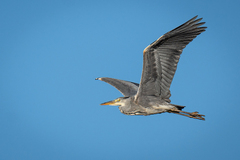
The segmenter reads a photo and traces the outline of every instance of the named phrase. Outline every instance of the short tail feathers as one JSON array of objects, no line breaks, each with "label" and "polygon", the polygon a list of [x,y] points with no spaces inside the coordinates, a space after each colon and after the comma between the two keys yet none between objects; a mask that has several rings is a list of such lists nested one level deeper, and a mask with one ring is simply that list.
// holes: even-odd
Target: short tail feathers
[{"label": "short tail feathers", "polygon": [[174,106],[179,110],[181,110],[186,106],[183,106],[172,104]]}]

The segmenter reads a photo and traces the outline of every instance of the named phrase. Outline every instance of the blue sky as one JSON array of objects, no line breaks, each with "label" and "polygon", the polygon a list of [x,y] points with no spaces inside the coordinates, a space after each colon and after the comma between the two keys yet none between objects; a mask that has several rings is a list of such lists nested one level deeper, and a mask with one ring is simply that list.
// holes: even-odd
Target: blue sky
[{"label": "blue sky", "polygon": [[[149,0],[145,1],[99,1],[53,0],[31,1],[1,0],[0,5],[0,78],[0,159],[8,160],[77,159],[180,159],[188,160],[193,159],[239,159],[240,125],[239,107],[240,57],[238,46],[240,41],[239,1],[216,1],[210,0],[192,1],[188,0],[174,1]],[[100,103],[122,96],[116,89],[106,83],[93,80],[98,77],[112,77],[136,82],[140,81],[142,66],[142,52],[144,48],[163,34],[178,26],[196,15],[200,15],[206,23],[207,30],[199,36],[184,49],[171,88],[172,95],[171,99],[173,104],[186,105],[185,111],[198,111],[206,116],[206,122],[168,113],[149,116],[128,116],[121,114],[117,107],[109,106],[99,106]]]}]

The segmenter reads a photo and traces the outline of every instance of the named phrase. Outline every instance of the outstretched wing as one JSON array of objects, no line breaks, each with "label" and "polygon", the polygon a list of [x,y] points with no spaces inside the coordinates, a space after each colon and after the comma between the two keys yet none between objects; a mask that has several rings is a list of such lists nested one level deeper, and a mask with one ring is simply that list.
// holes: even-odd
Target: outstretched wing
[{"label": "outstretched wing", "polygon": [[102,77],[100,78],[96,78],[96,80],[100,80],[105,82],[113,86],[118,90],[126,97],[132,96],[136,94],[137,93],[139,84],[132,82],[116,79],[112,78]]},{"label": "outstretched wing", "polygon": [[205,31],[206,27],[199,27],[206,22],[200,22],[203,18],[197,19],[196,15],[195,17],[191,19],[185,23],[165,34],[158,39],[154,42],[144,49],[143,54],[144,54],[143,67],[141,80],[138,92],[137,93],[136,101],[138,101],[141,96],[159,96],[160,98],[170,102],[169,98],[171,97],[170,90],[170,86],[177,67],[178,62],[183,49],[185,48],[187,44],[191,42],[195,37]]}]

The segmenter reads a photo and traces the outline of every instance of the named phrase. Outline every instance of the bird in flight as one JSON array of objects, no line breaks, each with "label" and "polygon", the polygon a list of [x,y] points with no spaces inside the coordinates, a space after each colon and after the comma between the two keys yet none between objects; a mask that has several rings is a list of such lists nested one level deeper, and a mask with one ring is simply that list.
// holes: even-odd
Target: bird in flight
[{"label": "bird in flight", "polygon": [[164,113],[164,112],[173,113],[185,116],[192,118],[201,120],[205,120],[204,115],[200,114],[197,112],[187,112],[182,110],[185,106],[170,104],[171,100],[169,99],[171,95],[170,90],[170,86],[176,70],[179,59],[183,49],[195,38],[200,34],[205,31],[206,27],[201,27],[206,22],[200,22],[202,18],[197,19],[197,15],[183,24],[172,30],[163,35],[144,49],[143,54],[143,67],[141,79],[140,84],[128,81],[111,78],[106,77],[96,78],[96,80],[100,80],[105,82],[113,86],[123,94],[124,96],[108,102],[103,103],[100,105],[106,105],[119,106],[119,110],[124,114],[129,115],[148,115]]}]

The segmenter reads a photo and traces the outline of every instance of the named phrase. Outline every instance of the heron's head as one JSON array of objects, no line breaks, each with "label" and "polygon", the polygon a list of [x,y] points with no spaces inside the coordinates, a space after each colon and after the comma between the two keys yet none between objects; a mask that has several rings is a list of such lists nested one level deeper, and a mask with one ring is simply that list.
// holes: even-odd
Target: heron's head
[{"label": "heron's head", "polygon": [[129,99],[129,97],[120,97],[114,100],[110,101],[100,104],[100,105],[104,105],[119,106],[125,106]]}]

